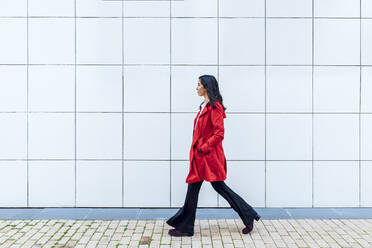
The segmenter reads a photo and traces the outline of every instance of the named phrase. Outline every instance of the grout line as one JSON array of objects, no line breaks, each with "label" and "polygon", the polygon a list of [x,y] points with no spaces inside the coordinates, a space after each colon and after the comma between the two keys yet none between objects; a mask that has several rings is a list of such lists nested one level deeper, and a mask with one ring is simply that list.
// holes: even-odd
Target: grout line
[{"label": "grout line", "polygon": [[[219,17],[219,10],[220,0],[217,0],[217,34],[217,79],[219,83],[220,81],[220,65],[219,67],[220,62],[219,58],[220,56],[219,52],[220,48],[220,41],[219,43],[220,38],[219,29],[220,29],[219,22],[220,18]],[[220,207],[220,194],[216,193],[217,199],[217,208]]]},{"label": "grout line", "polygon": [[27,36],[26,34],[27,40],[27,64],[26,68],[27,80],[27,92],[26,96],[27,100],[27,108],[26,106],[27,112],[27,126],[26,137],[27,143],[26,147],[27,147],[26,155],[27,161],[26,160],[27,170],[27,201],[26,206],[29,207],[29,160],[29,17],[28,19],[29,11],[29,0],[27,0],[27,23],[26,21],[27,29]]},{"label": "grout line", "polygon": [[314,49],[314,40],[315,42],[314,35],[314,0],[312,0],[312,60],[311,81],[312,85],[311,90],[312,90],[311,95],[312,100],[311,103],[312,104],[311,109],[312,125],[311,123],[312,131],[311,129],[312,143],[311,151],[312,159],[311,163],[312,167],[311,171],[312,183],[312,208],[314,208]]},{"label": "grout line", "polygon": [[122,114],[121,112],[122,118],[122,135],[121,133],[122,141],[122,150],[121,148],[122,156],[122,202],[122,207],[124,207],[124,171],[125,173],[124,166],[124,130],[125,132],[124,125],[124,116],[125,118],[124,111],[124,63],[125,65],[124,56],[124,11],[125,5],[124,7],[124,2],[122,2],[122,17],[121,21],[122,29],[121,45],[122,51],[122,66],[121,64],[122,73]]},{"label": "grout line", "polygon": [[[276,16],[269,16],[271,17],[263,16],[264,17],[256,16],[249,17],[223,16],[218,17],[214,16],[174,16],[170,19],[214,19],[218,18],[223,19],[311,19],[338,19],[351,20],[356,19],[354,20],[365,19],[372,19],[372,17],[331,17],[333,16],[325,17],[316,17],[308,16],[310,17],[296,16],[298,17],[290,16],[282,16],[284,17]],[[162,19],[168,19],[168,16],[129,16],[125,17],[117,16],[76,16],[77,19],[118,19],[122,18],[127,19],[151,19],[155,18]],[[29,18],[33,19],[54,18],[54,19],[61,18],[69,18],[73,19],[75,16],[4,16],[0,16],[0,19],[6,19],[10,18],[17,19],[25,19]],[[166,0],[164,1],[170,1]]]},{"label": "grout line", "polygon": [[172,197],[171,198],[172,192],[172,183],[171,185],[172,179],[172,149],[171,151],[172,143],[172,106],[171,108],[172,100],[171,102],[172,94],[172,1],[170,0],[169,3],[169,42],[170,40],[169,47],[170,47],[169,56],[170,63],[169,70],[169,75],[170,79],[169,83],[170,87],[170,94],[169,98],[170,104],[170,131],[169,129],[170,135],[170,155],[169,153],[170,159],[169,163],[170,169],[169,167],[170,173],[169,177],[170,179],[169,184],[170,189],[169,198],[169,207],[171,207]]},{"label": "grout line", "polygon": [[75,144],[74,151],[74,160],[75,158],[74,165],[74,181],[75,187],[74,194],[74,201],[75,207],[77,206],[76,202],[77,196],[77,158],[77,129],[77,107],[76,109],[77,101],[77,36],[77,25],[76,12],[77,14],[76,5],[76,1],[78,0],[74,0],[74,16],[75,14],[74,23],[74,50],[75,48],[74,65],[74,140]]},{"label": "grout line", "polygon": [[266,18],[267,12],[267,0],[265,0],[264,5],[264,12],[265,17],[264,22],[264,43],[265,41],[264,50],[265,56],[264,61],[265,63],[264,70],[265,96],[265,104],[264,109],[265,107],[264,115],[265,131],[264,136],[265,150],[264,152],[265,156],[264,160],[265,182],[264,181],[265,189],[264,202],[264,206],[267,207],[267,155],[266,157],[267,151],[267,141],[266,143],[267,137],[267,16]]},{"label": "grout line", "polygon": [[[84,158],[82,159],[76,159],[76,161],[122,161],[120,160],[129,161],[188,161],[188,159],[187,158],[183,159],[171,159],[173,160],[165,159],[146,159],[136,158],[132,159],[110,158]],[[74,161],[74,159],[53,158],[53,159],[44,158],[28,159],[14,159],[10,158],[8,159],[0,159],[0,161],[54,161]],[[362,161],[366,161],[367,162],[372,161],[371,159],[369,160],[358,159],[352,160],[341,160],[343,159],[336,160],[332,159],[326,160],[322,159],[324,160],[314,160],[314,161],[329,162],[334,161],[338,162],[349,161],[353,162]],[[289,159],[285,160],[286,159],[270,159],[272,160],[268,159],[266,161],[312,161],[311,159],[297,159],[293,160]],[[264,161],[266,160],[264,159],[227,159],[227,161],[243,161],[241,162],[248,161]]]},{"label": "grout line", "polygon": [[[362,134],[361,125],[361,110],[362,86],[362,21],[363,20],[359,19],[360,25],[359,33],[360,31],[359,38],[360,39],[359,44],[360,55],[359,62],[360,63],[359,70],[359,118],[359,130],[358,128],[359,134],[359,207],[363,206],[362,205],[361,192],[362,189],[361,184],[361,158],[361,149],[362,151],[361,144],[361,132]],[[359,9],[360,13],[360,19],[362,16],[362,0],[360,0],[359,3],[360,4]]]},{"label": "grout line", "polygon": [[[173,63],[172,66],[181,66],[179,67],[190,66],[198,67],[202,66],[205,67],[209,66],[214,67],[220,66],[225,67],[231,66],[232,67],[252,67],[256,66],[260,67],[269,66],[276,66],[280,67],[289,66],[289,67],[302,66],[307,67],[305,66],[328,67],[359,67],[359,64],[318,64],[320,65],[314,64],[315,65],[309,64],[254,64],[181,64]],[[81,64],[77,63],[76,66],[106,66],[110,67],[117,66],[159,66],[159,67],[164,66],[170,66],[170,64],[109,64],[111,63],[105,64],[93,64],[95,63],[87,64]],[[33,66],[75,66],[75,64],[63,63],[65,64],[42,64],[32,63],[26,64],[28,63],[22,64],[23,63],[17,64],[10,64],[4,63],[6,64],[0,64],[0,66],[27,66],[25,65]],[[370,65],[367,64],[362,67],[372,67],[372,64]]]},{"label": "grout line", "polygon": [[[229,112],[228,115],[232,115],[237,114],[237,115],[244,114],[257,114],[255,115],[264,114],[273,114],[271,115],[278,114],[285,114],[289,115],[290,114],[297,115],[302,114],[300,115],[307,114],[325,114],[330,115],[332,114],[337,115],[341,115],[345,114],[350,115],[350,114],[354,114],[356,115],[361,113],[359,112]],[[105,111],[104,112],[98,111],[76,111],[76,113],[81,113],[85,114],[89,113],[98,114],[118,114],[122,113],[131,114],[167,114],[171,112],[155,112],[157,111],[150,112],[146,111],[141,112],[129,111],[124,112],[118,111],[111,111],[113,112]],[[47,113],[53,113],[57,114],[66,113],[75,113],[75,111],[20,111],[0,111],[0,114],[19,113],[40,113],[38,114]],[[193,114],[198,112],[187,112],[173,111],[172,114]],[[372,112],[360,112],[363,114],[372,114]]]}]

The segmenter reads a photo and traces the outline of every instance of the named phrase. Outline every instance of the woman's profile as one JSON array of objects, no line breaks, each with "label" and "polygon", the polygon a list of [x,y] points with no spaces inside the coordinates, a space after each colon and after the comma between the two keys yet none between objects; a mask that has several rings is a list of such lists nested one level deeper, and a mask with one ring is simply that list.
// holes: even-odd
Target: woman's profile
[{"label": "woman's profile", "polygon": [[243,235],[252,231],[254,219],[258,222],[260,215],[242,198],[228,187],[224,182],[227,174],[226,159],[222,144],[224,137],[224,118],[226,118],[225,112],[226,108],[223,104],[223,99],[220,92],[217,80],[213,75],[203,75],[198,78],[198,84],[196,89],[199,96],[203,96],[204,100],[200,106],[199,111],[194,120],[193,137],[189,155],[190,163],[189,172],[186,179],[188,186],[186,197],[184,204],[177,213],[166,221],[167,224],[176,228],[168,230],[169,235],[174,236],[194,236],[194,225],[199,192],[202,184],[204,180],[210,182],[212,186],[230,205],[239,215],[246,227],[242,231]]}]

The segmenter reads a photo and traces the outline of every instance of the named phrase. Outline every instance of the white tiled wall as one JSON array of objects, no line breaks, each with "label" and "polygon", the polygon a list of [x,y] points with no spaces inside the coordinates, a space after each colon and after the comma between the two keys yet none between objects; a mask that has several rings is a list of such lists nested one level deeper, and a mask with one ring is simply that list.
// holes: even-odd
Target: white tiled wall
[{"label": "white tiled wall", "polygon": [[[218,79],[226,110],[224,146],[228,170],[226,183],[254,207],[361,207],[372,206],[372,114],[372,0],[195,0],[114,1],[96,0],[1,0],[0,8],[0,207],[180,207],[184,203],[187,187],[185,181],[189,168],[189,151],[192,139],[192,125],[202,99],[196,93],[198,76],[211,73]],[[205,180],[199,195],[198,207],[229,207],[229,203]]]}]

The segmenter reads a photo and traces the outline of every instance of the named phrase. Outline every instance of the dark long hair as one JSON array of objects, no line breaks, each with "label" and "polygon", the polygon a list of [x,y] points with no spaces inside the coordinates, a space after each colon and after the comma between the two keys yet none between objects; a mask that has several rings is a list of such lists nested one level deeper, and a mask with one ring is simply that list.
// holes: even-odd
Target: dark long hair
[{"label": "dark long hair", "polygon": [[[219,87],[218,83],[216,79],[213,75],[201,75],[203,76],[199,76],[201,83],[207,91],[207,96],[208,94],[209,101],[213,109],[215,106],[214,102],[218,100],[221,104],[224,110],[226,110],[226,108],[223,104],[223,99],[220,93]],[[201,104],[199,108],[201,109]]]}]

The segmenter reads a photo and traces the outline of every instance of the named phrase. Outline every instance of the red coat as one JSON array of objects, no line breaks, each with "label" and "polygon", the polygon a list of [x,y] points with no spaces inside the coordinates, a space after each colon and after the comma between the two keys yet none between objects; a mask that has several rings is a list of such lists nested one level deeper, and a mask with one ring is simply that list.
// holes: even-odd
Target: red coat
[{"label": "red coat", "polygon": [[[200,116],[193,134],[193,138],[189,155],[190,166],[188,175],[186,179],[186,183],[191,183],[205,180],[210,182],[213,181],[222,181],[226,179],[227,170],[226,163],[226,159],[221,141],[224,139],[224,118],[226,118],[225,112],[220,102],[215,101],[215,108],[213,109],[209,101],[200,114],[200,110],[194,120],[194,127],[199,114]],[[199,147],[202,151],[202,153],[196,152]]]}]

